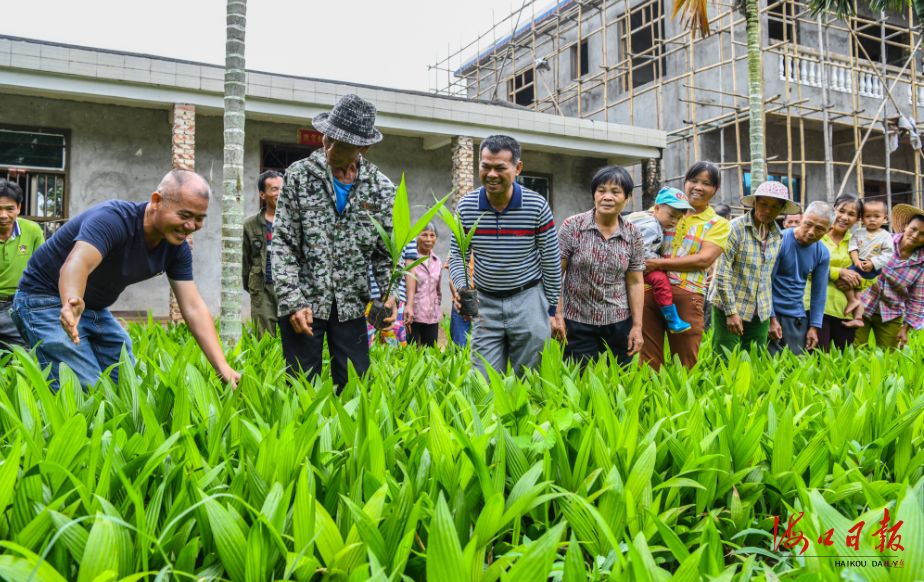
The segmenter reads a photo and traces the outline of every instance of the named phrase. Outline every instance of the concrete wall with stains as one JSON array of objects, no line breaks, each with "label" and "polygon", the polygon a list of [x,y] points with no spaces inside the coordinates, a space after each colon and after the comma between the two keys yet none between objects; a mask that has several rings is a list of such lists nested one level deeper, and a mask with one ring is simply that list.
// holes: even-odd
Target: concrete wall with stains
[{"label": "concrete wall with stains", "polygon": [[[71,218],[90,206],[114,198],[137,201],[147,200],[170,165],[171,113],[167,108],[146,108],[1,94],[0,127],[69,131],[67,178],[68,213]],[[220,235],[222,160],[222,120],[220,116],[199,114],[196,118],[196,168],[212,185],[215,191],[204,228],[194,235],[194,273],[203,295],[213,313],[217,313],[220,288]],[[449,145],[426,151],[419,137],[386,135],[384,141],[370,150],[368,157],[397,183],[404,172],[411,196],[412,214],[418,217],[436,196],[441,197],[450,191],[451,155]],[[523,155],[526,173],[535,172],[552,175],[552,207],[557,222],[570,215],[590,208],[589,182],[593,172],[606,163],[605,159],[526,151]],[[247,120],[245,149],[245,216],[258,211],[256,184],[260,168],[262,142],[295,143],[297,128],[311,126],[307,119],[302,124]],[[151,311],[156,317],[168,313],[168,287],[165,276],[128,287],[114,307],[114,311]],[[436,253],[446,260],[449,244],[448,231],[442,227]],[[249,304],[245,295],[245,313],[249,312]],[[479,184],[475,167],[475,185]],[[444,295],[448,304],[448,288]]]}]

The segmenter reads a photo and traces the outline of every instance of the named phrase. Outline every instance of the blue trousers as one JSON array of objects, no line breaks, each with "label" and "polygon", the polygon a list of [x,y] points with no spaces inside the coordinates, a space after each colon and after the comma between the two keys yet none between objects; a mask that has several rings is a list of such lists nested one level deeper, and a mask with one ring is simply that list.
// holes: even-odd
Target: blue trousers
[{"label": "blue trousers", "polygon": [[451,311],[450,328],[450,335],[453,342],[460,347],[465,347],[468,342],[468,336],[471,327],[471,323],[463,318],[453,306]]},{"label": "blue trousers", "polygon": [[[65,363],[75,374],[84,387],[94,385],[103,371],[119,362],[122,347],[125,347],[134,364],[131,339],[108,309],[86,309],[79,320],[78,329],[81,344],[74,344],[60,323],[61,300],[58,296],[31,294],[18,291],[14,297],[11,315],[21,335],[29,345],[35,348],[40,364],[44,367],[50,365],[53,382],[52,391],[58,391],[59,365]],[[111,374],[112,380],[118,382],[118,367]]]}]

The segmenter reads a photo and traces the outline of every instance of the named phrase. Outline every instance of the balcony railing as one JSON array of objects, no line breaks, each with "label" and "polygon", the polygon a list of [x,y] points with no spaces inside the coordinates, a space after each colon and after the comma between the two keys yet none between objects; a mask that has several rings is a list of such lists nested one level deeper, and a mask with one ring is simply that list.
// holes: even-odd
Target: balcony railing
[{"label": "balcony railing", "polygon": [[[854,92],[854,85],[857,84],[857,93],[862,96],[879,99],[884,98],[886,91],[880,78],[872,67],[860,67],[856,69],[855,77],[849,62],[844,58],[831,54],[825,68],[824,83],[829,90],[849,94]],[[805,86],[822,88],[822,63],[816,55],[806,54],[795,57],[777,53],[779,79],[788,81]],[[924,84],[913,87],[909,76],[904,74],[892,92],[894,96],[904,95],[911,104],[915,95],[917,105],[924,107]],[[887,72],[887,79],[890,84],[898,70]]]},{"label": "balcony railing", "polygon": [[[847,93],[854,93],[854,78],[849,65],[836,62],[829,62],[825,64],[823,76],[823,65],[817,57],[809,56],[803,56],[795,57],[779,54],[778,59],[779,79],[807,86],[821,88],[823,80],[829,90]],[[885,93],[881,81],[874,71],[869,70],[857,69],[857,91],[859,95],[874,98],[883,98]]]}]

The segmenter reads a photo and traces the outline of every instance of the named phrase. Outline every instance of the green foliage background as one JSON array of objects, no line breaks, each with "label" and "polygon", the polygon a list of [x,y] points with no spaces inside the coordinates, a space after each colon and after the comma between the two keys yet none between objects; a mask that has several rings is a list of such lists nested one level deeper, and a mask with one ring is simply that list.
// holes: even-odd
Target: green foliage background
[{"label": "green foliage background", "polygon": [[[66,371],[58,394],[51,394],[36,361],[23,352],[0,357],[0,577],[9,580],[139,580],[143,579],[312,580],[700,580],[828,580],[841,576],[832,558],[800,558],[772,547],[773,516],[805,511],[798,527],[812,543],[806,555],[852,555],[845,542],[848,527],[864,518],[861,554],[878,555],[874,533],[886,505],[901,526],[903,551],[886,552],[903,561],[903,569],[855,568],[859,580],[912,580],[924,570],[924,344],[920,333],[903,352],[855,351],[773,359],[757,352],[734,355],[728,365],[715,362],[705,347],[702,363],[689,373],[676,364],[657,374],[633,367],[625,371],[604,361],[582,373],[562,362],[557,343],[548,346],[540,369],[523,377],[492,376],[487,383],[471,371],[467,351],[374,350],[372,371],[364,382],[356,379],[336,398],[328,375],[314,383],[286,379],[279,342],[245,336],[230,358],[245,375],[236,393],[221,385],[184,327],[167,331],[151,324],[131,327],[138,365],[123,368],[117,386],[106,378],[86,394]],[[814,542],[828,528],[836,529],[831,548]]]}]

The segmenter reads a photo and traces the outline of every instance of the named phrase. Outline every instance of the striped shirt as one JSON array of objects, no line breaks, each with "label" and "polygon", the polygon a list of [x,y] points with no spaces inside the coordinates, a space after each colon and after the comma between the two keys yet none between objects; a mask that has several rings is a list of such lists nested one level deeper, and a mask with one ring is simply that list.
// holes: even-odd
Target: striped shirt
[{"label": "striped shirt", "polygon": [[894,252],[891,259],[884,268],[875,286],[865,291],[861,297],[867,315],[879,313],[883,322],[891,321],[900,317],[904,317],[904,323],[916,330],[924,329],[924,248],[916,248],[908,259],[901,259],[899,253],[899,245],[904,233],[893,234],[893,246]]},{"label": "striped shirt", "polygon": [[725,251],[717,260],[714,280],[709,298],[713,305],[728,316],[736,315],[745,321],[768,320],[772,313],[772,288],[771,277],[782,242],[781,231],[775,222],[771,222],[766,239],[762,240],[750,212],[732,221]]},{"label": "striped shirt", "polygon": [[[642,234],[634,224],[623,218],[618,218],[618,226],[612,236],[605,238],[598,228],[594,216],[594,209],[586,212],[566,218],[562,223],[559,235],[562,257],[566,264],[562,301],[559,312],[566,319],[589,325],[610,325],[624,321],[632,315],[629,309],[626,273],[631,271],[640,272],[645,270],[645,252]],[[658,224],[658,234],[662,230]]]},{"label": "striped shirt", "polygon": [[[484,188],[469,193],[459,201],[457,211],[466,233],[479,221],[468,252],[474,252],[474,287],[490,292],[503,293],[541,278],[550,307],[556,307],[561,287],[561,269],[559,244],[552,214],[547,201],[537,193],[514,183],[512,198],[503,212],[498,212],[490,205]],[[465,265],[470,257],[462,257],[456,239],[451,237],[449,261],[451,279],[458,290],[465,286]]]},{"label": "striped shirt", "polygon": [[[412,239],[405,247],[402,252],[402,267],[404,267],[410,262],[416,261],[418,259],[416,239]],[[373,271],[372,266],[370,263],[367,268],[370,291],[370,297],[373,299],[381,299],[381,291]],[[400,304],[406,301],[406,277],[402,275],[397,283],[397,299]],[[391,292],[395,294],[395,287]]]}]

